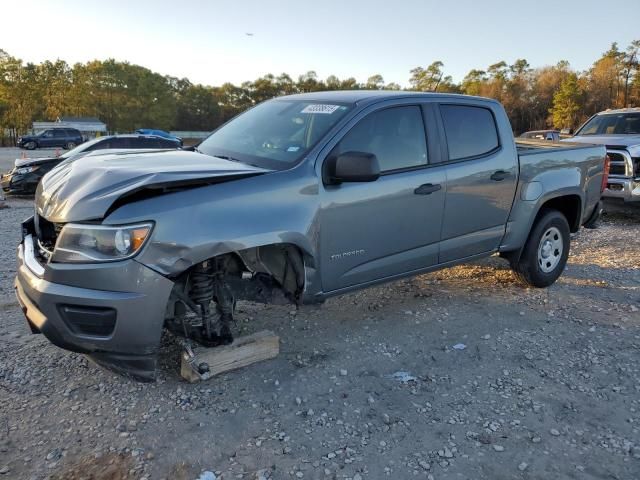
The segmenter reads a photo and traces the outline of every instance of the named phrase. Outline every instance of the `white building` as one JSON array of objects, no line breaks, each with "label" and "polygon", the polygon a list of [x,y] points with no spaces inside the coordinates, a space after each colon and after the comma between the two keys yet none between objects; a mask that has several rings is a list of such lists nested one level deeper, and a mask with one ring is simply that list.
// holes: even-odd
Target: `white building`
[{"label": "white building", "polygon": [[107,133],[107,125],[95,117],[58,117],[55,122],[47,122],[41,121],[37,122],[33,122],[33,129],[35,133],[51,128],[62,128],[60,127],[74,128],[80,131],[85,139],[85,140],[94,138]]}]

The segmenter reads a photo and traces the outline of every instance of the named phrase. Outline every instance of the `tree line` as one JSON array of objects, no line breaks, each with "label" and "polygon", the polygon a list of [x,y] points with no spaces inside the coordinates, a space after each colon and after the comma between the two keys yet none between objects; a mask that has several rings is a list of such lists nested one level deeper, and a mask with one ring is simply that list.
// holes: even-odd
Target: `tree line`
[{"label": "tree line", "polygon": [[195,85],[187,79],[161,75],[144,67],[111,59],[70,65],[62,60],[26,63],[0,49],[0,140],[7,135],[13,138],[30,130],[33,120],[52,120],[64,116],[95,116],[105,122],[110,132],[127,132],[144,127],[188,131],[209,131],[254,104],[273,97],[287,94],[327,90],[362,89],[380,89],[449,92],[483,96],[497,99],[504,105],[516,133],[534,129],[575,127],[591,115],[601,110],[626,106],[640,106],[639,39],[622,49],[614,42],[586,71],[576,72],[567,61],[560,61],[556,65],[532,68],[525,59],[516,59],[512,65],[502,60],[483,69],[472,69],[458,84],[447,74],[444,63],[438,60],[425,67],[416,67],[409,72],[408,86],[404,88],[395,83],[386,83],[380,74],[373,75],[363,84],[352,78],[340,79],[333,75],[321,80],[313,70],[294,79],[286,73],[275,76],[271,74],[237,85],[226,83],[220,86]]}]

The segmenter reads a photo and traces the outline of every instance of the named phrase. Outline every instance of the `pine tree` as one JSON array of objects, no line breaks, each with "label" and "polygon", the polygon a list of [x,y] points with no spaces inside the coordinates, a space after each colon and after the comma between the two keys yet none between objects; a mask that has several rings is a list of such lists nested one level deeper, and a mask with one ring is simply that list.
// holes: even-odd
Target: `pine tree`
[{"label": "pine tree", "polygon": [[582,108],[583,93],[578,81],[578,76],[574,73],[570,73],[562,82],[558,91],[554,94],[553,101],[553,106],[550,112],[552,115],[553,123],[556,128],[570,128],[575,126],[578,120],[579,113]]}]

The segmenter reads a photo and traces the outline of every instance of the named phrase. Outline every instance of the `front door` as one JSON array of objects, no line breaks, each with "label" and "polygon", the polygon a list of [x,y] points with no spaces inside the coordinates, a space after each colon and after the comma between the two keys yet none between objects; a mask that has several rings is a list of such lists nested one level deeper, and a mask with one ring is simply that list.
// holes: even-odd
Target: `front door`
[{"label": "front door", "polygon": [[46,130],[40,137],[39,142],[39,146],[42,147],[49,147],[53,146],[55,142],[54,135],[54,131],[52,130]]},{"label": "front door", "polygon": [[422,110],[417,104],[385,108],[369,113],[350,129],[327,157],[351,151],[374,153],[379,161],[382,175],[377,181],[363,183],[345,183],[325,186],[322,196],[320,243],[323,290],[329,292],[386,278],[435,265],[437,260],[446,187],[445,166],[430,166]]}]

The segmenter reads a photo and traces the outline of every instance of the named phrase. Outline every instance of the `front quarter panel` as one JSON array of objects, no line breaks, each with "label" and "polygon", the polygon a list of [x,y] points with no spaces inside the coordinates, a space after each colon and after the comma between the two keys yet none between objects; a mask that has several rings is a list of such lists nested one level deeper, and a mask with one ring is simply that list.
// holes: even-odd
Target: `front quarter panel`
[{"label": "front quarter panel", "polygon": [[264,245],[286,243],[296,245],[303,253],[306,267],[314,269],[318,238],[317,210],[318,198],[318,187],[317,180],[309,163],[303,163],[296,168],[163,195],[125,205],[114,211],[103,223],[110,224],[120,224],[151,220],[156,223],[150,240],[136,260],[158,272],[168,276],[180,274],[193,265],[209,258],[231,252]]}]

